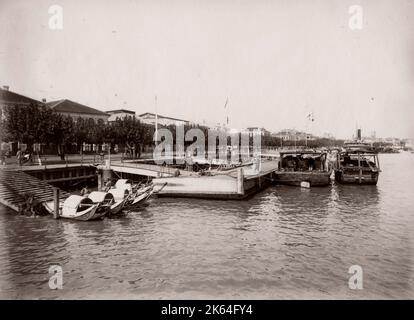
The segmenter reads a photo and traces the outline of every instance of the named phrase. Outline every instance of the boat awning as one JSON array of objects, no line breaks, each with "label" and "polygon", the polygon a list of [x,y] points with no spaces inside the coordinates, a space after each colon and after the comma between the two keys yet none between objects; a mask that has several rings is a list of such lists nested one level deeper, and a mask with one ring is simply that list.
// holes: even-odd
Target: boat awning
[{"label": "boat awning", "polygon": [[98,203],[106,201],[109,202],[114,199],[114,198],[113,194],[105,192],[96,191],[92,191],[88,196],[88,198],[92,200],[94,203]]},{"label": "boat awning", "polygon": [[128,197],[129,192],[128,188],[114,188],[109,190],[109,193],[111,193],[116,201],[118,201],[123,200],[127,195]]},{"label": "boat awning", "polygon": [[93,201],[91,199],[77,195],[70,195],[64,202],[62,208],[62,214],[65,215],[72,215],[76,214],[80,205],[93,205]]},{"label": "boat awning", "polygon": [[130,193],[132,190],[132,181],[128,179],[120,179],[116,182],[115,187],[115,188],[120,189],[127,189]]}]

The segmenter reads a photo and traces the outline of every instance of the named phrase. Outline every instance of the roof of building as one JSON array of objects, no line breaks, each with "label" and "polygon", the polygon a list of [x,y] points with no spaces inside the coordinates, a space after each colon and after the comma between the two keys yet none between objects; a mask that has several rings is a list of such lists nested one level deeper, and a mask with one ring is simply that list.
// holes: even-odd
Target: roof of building
[{"label": "roof of building", "polygon": [[118,114],[113,114],[109,115],[108,113],[109,116],[107,120],[110,122],[113,122],[117,120],[117,119],[134,118],[135,116],[136,115],[129,114],[122,116],[121,116]]},{"label": "roof of building", "polygon": [[[157,114],[158,118],[167,119],[177,121],[189,122],[190,121],[186,120],[175,118],[164,116]],[[150,115],[155,117],[155,114],[154,113],[146,112],[147,113],[140,114],[139,117],[142,117],[146,115]]]},{"label": "roof of building", "polygon": [[94,115],[106,116],[109,117],[107,113],[78,103],[67,99],[63,99],[61,100],[49,102],[45,105],[53,109],[58,112],[69,113],[76,113]]},{"label": "roof of building", "polygon": [[132,114],[136,115],[134,114],[137,112],[125,109],[116,109],[118,110],[114,110],[106,111],[106,113],[110,114],[121,113],[125,113]]},{"label": "roof of building", "polygon": [[40,101],[21,95],[11,91],[0,88],[0,101],[1,103],[12,104],[23,104],[27,105],[32,104],[36,104],[43,105],[44,103]]}]

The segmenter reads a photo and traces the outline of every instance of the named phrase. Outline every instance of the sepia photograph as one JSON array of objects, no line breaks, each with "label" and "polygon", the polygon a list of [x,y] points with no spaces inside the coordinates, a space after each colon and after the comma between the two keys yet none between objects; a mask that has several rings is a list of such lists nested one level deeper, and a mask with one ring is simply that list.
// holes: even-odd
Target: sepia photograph
[{"label": "sepia photograph", "polygon": [[[414,0],[387,0],[102,0],[0,0],[0,300],[161,300],[156,312],[160,316],[201,317],[252,316],[259,311],[248,301],[273,300],[414,300]],[[197,309],[188,301],[214,300]]]}]

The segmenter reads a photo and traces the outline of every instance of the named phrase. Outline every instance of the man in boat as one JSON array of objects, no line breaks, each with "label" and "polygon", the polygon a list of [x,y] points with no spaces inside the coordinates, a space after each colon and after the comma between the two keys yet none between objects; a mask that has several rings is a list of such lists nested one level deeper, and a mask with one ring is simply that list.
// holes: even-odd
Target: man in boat
[{"label": "man in boat", "polygon": [[307,171],[308,169],[308,164],[306,159],[303,159],[300,155],[298,158],[298,170],[301,171]]},{"label": "man in boat", "polygon": [[311,157],[308,159],[309,171],[312,171],[314,168],[315,164],[315,160]]},{"label": "man in boat", "polygon": [[86,185],[83,189],[82,187],[82,191],[81,189],[80,194],[82,196],[87,196],[85,195],[89,194],[89,191]]},{"label": "man in boat", "polygon": [[112,183],[110,179],[108,178],[104,186],[104,191],[107,192],[111,189],[112,185]]}]

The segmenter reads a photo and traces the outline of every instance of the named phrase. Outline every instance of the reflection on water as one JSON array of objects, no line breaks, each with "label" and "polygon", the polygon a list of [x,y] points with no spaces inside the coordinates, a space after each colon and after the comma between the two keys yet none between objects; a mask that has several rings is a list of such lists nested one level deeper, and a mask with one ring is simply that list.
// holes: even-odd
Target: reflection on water
[{"label": "reflection on water", "polygon": [[[413,298],[413,193],[414,172],[411,168],[414,161],[414,155],[407,153],[381,156],[383,170],[377,186],[344,186],[333,183],[331,187],[306,189],[282,186],[271,187],[247,201],[217,201],[186,199],[153,199],[150,206],[122,218],[92,222],[76,222],[46,218],[18,217],[0,207],[0,298],[327,298]],[[48,267],[53,264],[62,265],[64,274],[64,289],[56,291],[48,289]],[[356,264],[362,266],[364,273],[364,289],[358,292],[348,289],[349,267]]]}]

